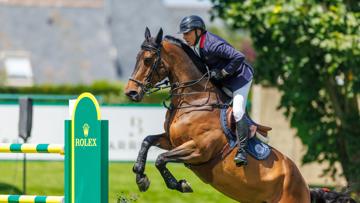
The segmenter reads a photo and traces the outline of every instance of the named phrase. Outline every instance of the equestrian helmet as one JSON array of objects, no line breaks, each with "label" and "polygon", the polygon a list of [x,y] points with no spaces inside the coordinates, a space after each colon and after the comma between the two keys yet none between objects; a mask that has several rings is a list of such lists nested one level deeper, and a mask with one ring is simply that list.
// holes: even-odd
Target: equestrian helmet
[{"label": "equestrian helmet", "polygon": [[187,33],[188,32],[195,29],[200,29],[203,31],[207,30],[206,29],[205,24],[201,17],[200,17],[196,15],[191,15],[183,18],[180,23],[180,29],[178,33],[179,34]]}]

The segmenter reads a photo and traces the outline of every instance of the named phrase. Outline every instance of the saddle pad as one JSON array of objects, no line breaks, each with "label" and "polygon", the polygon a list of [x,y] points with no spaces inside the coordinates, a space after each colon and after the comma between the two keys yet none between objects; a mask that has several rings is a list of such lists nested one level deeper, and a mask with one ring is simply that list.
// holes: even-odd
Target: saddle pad
[{"label": "saddle pad", "polygon": [[[252,137],[253,138],[248,139],[247,147],[246,151],[257,160],[263,160],[267,158],[270,154],[272,148],[268,145],[259,140],[256,136]],[[228,109],[224,108],[222,108],[220,113],[220,117],[221,125],[225,134],[231,149],[233,149],[237,144],[237,136],[231,131],[227,125],[226,110]]]},{"label": "saddle pad", "polygon": [[256,159],[259,160],[263,160],[267,158],[270,154],[271,150],[270,146],[262,142],[257,138],[254,136],[248,140],[247,147],[247,152]]}]

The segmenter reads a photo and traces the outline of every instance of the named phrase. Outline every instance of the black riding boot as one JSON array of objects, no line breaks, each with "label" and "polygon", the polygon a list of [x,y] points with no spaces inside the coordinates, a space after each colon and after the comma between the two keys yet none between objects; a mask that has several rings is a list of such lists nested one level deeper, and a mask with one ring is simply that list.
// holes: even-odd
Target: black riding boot
[{"label": "black riding boot", "polygon": [[246,165],[247,165],[247,154],[246,150],[248,137],[249,137],[250,131],[248,124],[245,118],[243,117],[241,120],[236,123],[237,127],[237,134],[239,142],[238,150],[236,155],[234,159],[234,163],[235,162],[237,166]]}]

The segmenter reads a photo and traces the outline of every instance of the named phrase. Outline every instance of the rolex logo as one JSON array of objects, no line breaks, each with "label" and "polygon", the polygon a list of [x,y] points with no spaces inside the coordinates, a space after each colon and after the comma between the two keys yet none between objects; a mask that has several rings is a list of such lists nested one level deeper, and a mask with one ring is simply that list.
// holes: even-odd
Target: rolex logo
[{"label": "rolex logo", "polygon": [[82,128],[83,128],[83,133],[85,138],[75,138],[75,146],[78,147],[95,147],[97,146],[96,142],[96,138],[87,138],[89,134],[89,130],[90,128],[89,124],[85,123]]},{"label": "rolex logo", "polygon": [[87,137],[89,133],[90,126],[86,123],[83,125],[83,132],[85,137]]}]

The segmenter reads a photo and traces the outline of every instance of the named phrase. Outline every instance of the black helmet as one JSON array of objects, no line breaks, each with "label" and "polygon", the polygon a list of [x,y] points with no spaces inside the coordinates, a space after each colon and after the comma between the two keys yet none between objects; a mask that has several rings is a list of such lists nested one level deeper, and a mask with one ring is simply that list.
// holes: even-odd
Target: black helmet
[{"label": "black helmet", "polygon": [[179,34],[187,33],[188,32],[194,29],[200,29],[204,31],[206,30],[205,24],[201,17],[194,15],[190,15],[192,16],[187,16],[182,19],[180,23],[180,29],[178,33]]}]

